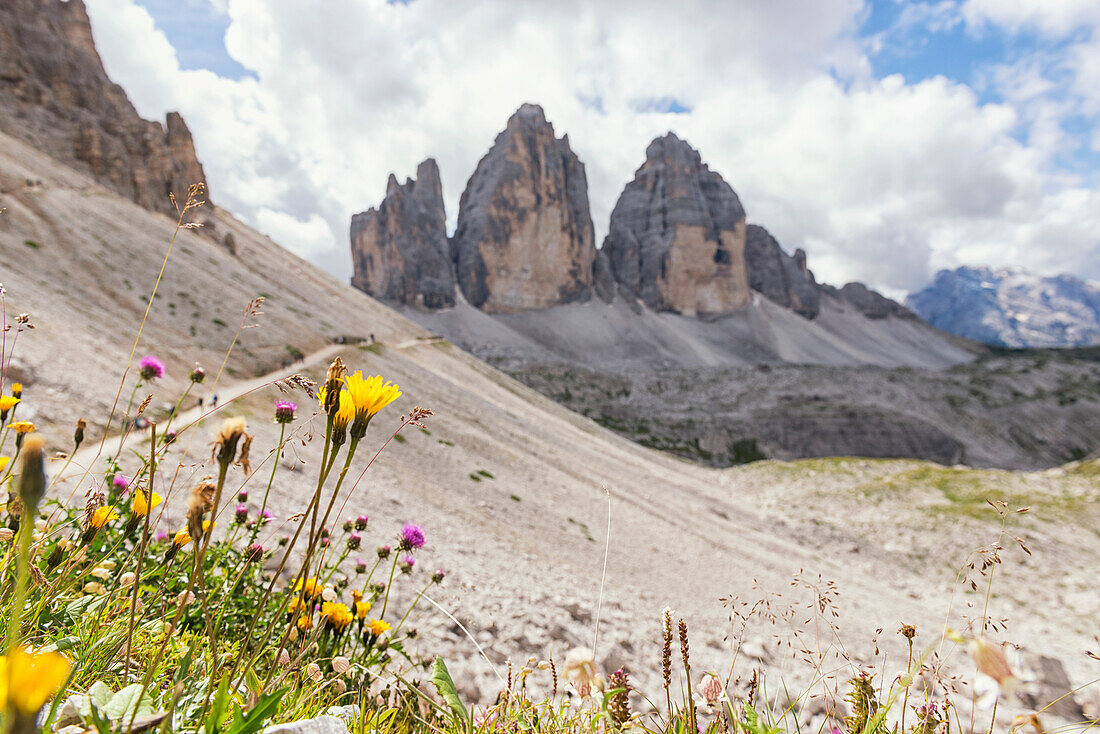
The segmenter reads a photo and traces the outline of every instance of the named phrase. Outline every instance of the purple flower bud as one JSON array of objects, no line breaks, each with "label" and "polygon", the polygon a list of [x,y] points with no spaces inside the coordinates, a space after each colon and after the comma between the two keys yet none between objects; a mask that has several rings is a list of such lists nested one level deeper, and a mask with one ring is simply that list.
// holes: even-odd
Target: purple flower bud
[{"label": "purple flower bud", "polygon": [[260,560],[265,552],[263,548],[259,543],[255,543],[248,546],[245,553],[245,557],[246,561],[251,563]]},{"label": "purple flower bud", "polygon": [[386,545],[382,545],[377,550],[377,554],[380,559],[387,559],[390,555],[392,550],[390,546]]},{"label": "purple flower bud", "polygon": [[284,400],[278,400],[275,405],[275,414],[274,418],[276,423],[286,424],[292,422],[294,419],[297,406],[295,402]]},{"label": "purple flower bud", "polygon": [[235,513],[235,522],[238,524],[243,524],[247,521],[249,513],[248,506],[241,504],[237,506]]},{"label": "purple flower bud", "polygon": [[167,540],[168,536],[167,532],[163,531],[158,531],[154,536],[155,541],[162,541]]},{"label": "purple flower bud", "polygon": [[196,384],[200,384],[204,381],[206,373],[204,369],[200,366],[195,366],[191,371],[189,375],[190,381]]},{"label": "purple flower bud", "polygon": [[424,546],[426,541],[423,531],[419,526],[412,523],[406,523],[403,527],[399,539],[399,550],[406,551],[418,549]]},{"label": "purple flower bud", "polygon": [[343,522],[342,529],[346,532],[350,532],[353,528],[353,523],[350,519]]},{"label": "purple flower bud", "polygon": [[349,537],[347,543],[347,548],[352,551],[360,549],[361,540],[361,536],[357,533],[352,532]]},{"label": "purple flower bud", "polygon": [[121,473],[113,475],[111,482],[114,488],[124,493],[128,488],[131,479]]},{"label": "purple flower bud", "polygon": [[249,494],[247,490],[242,489],[238,493],[237,497],[239,502],[244,503],[248,501]]},{"label": "purple flower bud", "polygon": [[273,518],[273,514],[269,511],[265,509],[260,514],[261,524],[265,524]]},{"label": "purple flower bud", "polygon": [[356,574],[362,574],[366,572],[366,562],[362,559],[357,559],[355,565],[355,570]]},{"label": "purple flower bud", "polygon": [[445,574],[444,570],[440,569],[432,574],[431,581],[436,584],[441,583],[444,579],[446,574]]},{"label": "purple flower bud", "polygon": [[356,518],[355,522],[355,526],[356,530],[363,530],[367,528],[368,522],[368,515],[361,515]]},{"label": "purple flower bud", "polygon": [[402,573],[406,574],[411,573],[415,565],[415,560],[412,556],[406,555],[399,563],[399,568]]},{"label": "purple flower bud", "polygon": [[139,361],[139,372],[142,379],[146,381],[153,379],[159,379],[163,377],[165,373],[165,365],[161,360],[152,355],[148,355]]}]

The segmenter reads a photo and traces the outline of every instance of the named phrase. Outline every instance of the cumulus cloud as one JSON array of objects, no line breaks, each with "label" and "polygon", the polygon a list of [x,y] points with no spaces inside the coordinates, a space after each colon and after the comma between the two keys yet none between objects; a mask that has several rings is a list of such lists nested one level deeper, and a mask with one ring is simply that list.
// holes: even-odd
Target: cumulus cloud
[{"label": "cumulus cloud", "polygon": [[[342,278],[348,276],[347,231],[350,214],[379,203],[390,171],[404,179],[428,155],[439,160],[451,226],[465,182],[511,112],[526,100],[540,103],[586,164],[593,216],[599,238],[621,188],[641,163],[647,142],[671,128],[689,140],[738,191],[752,220],[770,228],[787,248],[804,247],[817,274],[834,283],[858,278],[894,293],[921,287],[936,268],[965,262],[1015,264],[1100,278],[1100,193],[1056,166],[1061,116],[1045,121],[1028,112],[1035,97],[1047,95],[1048,67],[1036,62],[1030,79],[1014,68],[990,71],[986,82],[1018,93],[998,104],[982,104],[972,87],[938,77],[908,85],[900,76],[876,80],[858,29],[867,11],[860,0],[748,2],[639,0],[626,12],[619,3],[416,0],[408,4],[361,0],[303,3],[298,0],[219,0],[213,5],[228,15],[225,49],[252,74],[232,81],[203,70],[181,70],[174,50],[136,0],[87,0],[97,41],[109,73],[127,89],[141,113],[152,118],[179,108],[191,126],[217,202]],[[961,8],[942,1],[927,9],[922,20],[952,28],[962,13],[968,23],[1075,28],[1088,19],[1089,2],[1046,19],[999,10],[1009,4],[971,1]],[[1083,47],[1078,79],[1092,62]]]}]

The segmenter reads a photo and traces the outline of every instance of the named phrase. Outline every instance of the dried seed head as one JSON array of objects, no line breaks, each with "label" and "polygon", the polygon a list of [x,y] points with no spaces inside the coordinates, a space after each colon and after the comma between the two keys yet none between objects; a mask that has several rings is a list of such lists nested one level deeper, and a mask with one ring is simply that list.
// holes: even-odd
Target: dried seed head
[{"label": "dried seed head", "polygon": [[336,356],[327,371],[325,386],[325,403],[324,407],[326,414],[330,417],[334,417],[339,405],[339,398],[340,388],[347,370],[340,356]]},{"label": "dried seed head", "polygon": [[236,457],[237,447],[242,437],[246,435],[245,431],[247,423],[243,417],[226,418],[215,437],[214,446],[214,452],[219,463],[227,467]]},{"label": "dried seed head", "polygon": [[76,424],[76,428],[74,432],[74,444],[75,442],[74,451],[78,449],[83,442],[85,437],[86,422],[83,418],[79,418]]}]

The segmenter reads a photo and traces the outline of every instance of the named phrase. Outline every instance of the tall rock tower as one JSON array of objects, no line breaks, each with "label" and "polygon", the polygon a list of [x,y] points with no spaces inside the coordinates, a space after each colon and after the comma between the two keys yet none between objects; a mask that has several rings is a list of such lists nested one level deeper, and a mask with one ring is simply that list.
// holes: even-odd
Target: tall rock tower
[{"label": "tall rock tower", "polygon": [[122,88],[108,79],[94,44],[91,27],[83,0],[3,0],[0,4],[0,130],[24,140],[65,163],[90,173],[100,183],[145,207],[175,217],[177,213],[168,196],[170,192],[183,199],[190,184],[206,183],[204,171],[196,156],[191,134],[181,115],[169,113],[165,124],[141,119]]},{"label": "tall rock tower", "polygon": [[651,142],[646,151],[646,160],[622,193],[611,215],[609,231],[603,246],[614,279],[623,297],[640,299],[649,308],[702,317],[722,315],[747,305],[751,297],[745,261],[746,229],[745,212],[734,190],[715,172],[710,171],[690,144],[670,133]]},{"label": "tall rock tower", "polygon": [[455,281],[446,231],[446,221],[439,170],[435,160],[428,158],[417,167],[416,179],[408,179],[402,186],[391,173],[388,183],[386,197],[380,206],[353,216],[350,229],[353,269],[352,285],[379,299],[427,309],[445,308],[455,305]]},{"label": "tall rock tower", "polygon": [[468,302],[488,312],[508,312],[545,308],[590,297],[596,251],[584,167],[570,147],[567,136],[557,139],[540,106],[525,103],[513,114],[475,170],[461,198],[457,227],[452,243],[458,283]]}]

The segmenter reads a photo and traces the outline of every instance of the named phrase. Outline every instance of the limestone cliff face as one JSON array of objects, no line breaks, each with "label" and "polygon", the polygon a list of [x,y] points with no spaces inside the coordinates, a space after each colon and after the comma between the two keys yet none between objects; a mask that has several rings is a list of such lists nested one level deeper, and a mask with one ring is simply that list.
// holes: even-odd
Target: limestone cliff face
[{"label": "limestone cliff face", "polygon": [[467,301],[488,312],[508,312],[546,308],[590,297],[596,253],[584,167],[570,147],[568,137],[557,138],[541,107],[525,103],[514,113],[486,156],[481,159],[461,197],[457,227],[452,242],[458,282]]},{"label": "limestone cliff face", "polygon": [[418,165],[416,179],[409,179],[402,186],[391,173],[385,198],[380,206],[352,216],[350,237],[354,272],[351,285],[379,299],[427,309],[445,308],[455,305],[455,281],[446,231],[446,221],[439,170],[433,158]]},{"label": "limestone cliff face", "polygon": [[744,257],[746,237],[745,212],[736,194],[720,175],[712,171],[702,162],[698,151],[671,133],[650,143],[645,162],[625,188],[612,213],[609,230],[603,246],[620,293],[629,298],[638,298],[651,309],[679,312],[686,315],[711,316],[727,313],[747,305],[751,297]]},{"label": "limestone cliff face", "polygon": [[745,256],[750,287],[776,303],[810,319],[816,318],[820,310],[821,290],[807,264],[805,252],[798,248],[793,256],[786,253],[775,239],[763,226],[750,224],[747,228]]},{"label": "limestone cliff face", "polygon": [[175,217],[176,212],[167,195],[172,192],[182,199],[190,184],[206,181],[195,151],[190,132],[180,115],[170,112],[165,125],[140,118],[124,91],[107,77],[94,44],[88,16],[82,0],[4,0],[0,5],[0,129],[24,140],[65,163],[88,172],[101,183],[145,207]]}]

